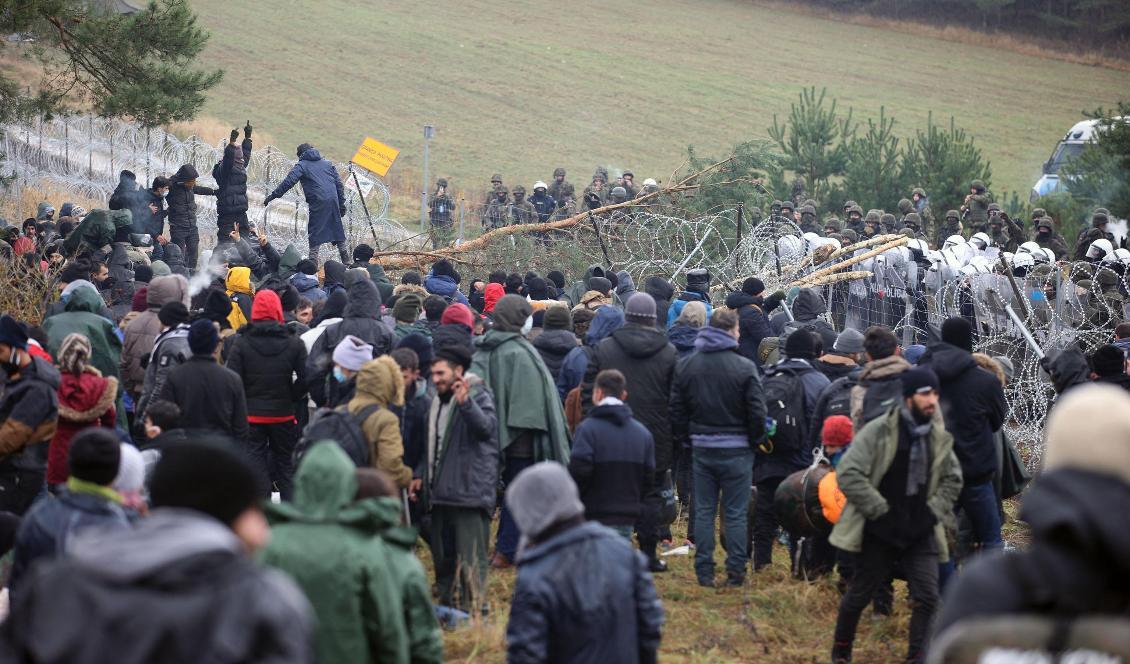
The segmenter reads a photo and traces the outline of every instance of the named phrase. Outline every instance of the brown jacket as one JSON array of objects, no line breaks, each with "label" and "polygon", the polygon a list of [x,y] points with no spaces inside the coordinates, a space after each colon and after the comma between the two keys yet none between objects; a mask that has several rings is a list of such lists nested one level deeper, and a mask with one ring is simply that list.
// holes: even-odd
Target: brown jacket
[{"label": "brown jacket", "polygon": [[369,416],[361,425],[370,447],[370,455],[373,467],[386,473],[401,488],[407,488],[412,479],[412,472],[403,462],[404,450],[400,429],[399,418],[388,408],[404,405],[404,386],[399,367],[388,355],[366,362],[357,374],[355,395],[349,402],[347,407],[350,414],[356,414],[369,405],[378,404],[381,408]]}]

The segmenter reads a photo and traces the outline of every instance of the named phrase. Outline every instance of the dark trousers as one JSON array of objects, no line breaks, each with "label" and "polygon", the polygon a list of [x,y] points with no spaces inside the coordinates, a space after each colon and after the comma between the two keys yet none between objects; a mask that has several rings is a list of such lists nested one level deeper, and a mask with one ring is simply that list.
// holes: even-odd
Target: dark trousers
[{"label": "dark trousers", "polygon": [[996,491],[992,481],[987,481],[976,485],[967,485],[963,487],[955,506],[963,510],[972,527],[973,543],[980,544],[981,549],[986,551],[1004,548],[1001,533],[1001,520]]},{"label": "dark trousers", "polygon": [[660,493],[665,471],[655,473],[652,489],[642,497],[642,502],[639,516],[635,525],[640,551],[650,560],[655,559],[657,555],[657,548],[660,537],[660,515],[663,505],[663,499]]},{"label": "dark trousers", "polygon": [[[352,263],[347,241],[329,243],[338,249],[341,262],[348,266]],[[309,257],[316,265],[320,264],[319,259],[319,255],[321,244],[311,244]]]},{"label": "dark trousers", "polygon": [[199,245],[199,235],[197,229],[194,227],[190,229],[186,229],[170,228],[170,241],[180,247],[184,254],[184,261],[186,268],[192,270],[196,268]]},{"label": "dark trousers", "polygon": [[250,232],[250,224],[247,218],[246,211],[241,213],[222,216],[217,218],[217,231],[218,241],[222,243],[230,241],[230,234],[234,229],[238,227],[240,234],[245,235]]},{"label": "dark trousers", "polygon": [[0,511],[8,512],[22,517],[45,488],[45,478],[46,470],[32,470],[15,468],[9,464],[4,464],[0,469]]},{"label": "dark trousers", "polygon": [[850,655],[860,617],[864,609],[880,586],[888,579],[895,564],[900,561],[908,583],[912,609],[909,631],[907,662],[924,662],[926,644],[932,620],[939,602],[938,589],[938,559],[936,542],[932,531],[900,550],[883,541],[865,534],[861,551],[856,557],[854,574],[847,592],[842,598],[834,634],[834,647],[838,655]]},{"label": "dark trousers", "polygon": [[[771,564],[773,546],[780,529],[778,518],[774,506],[774,496],[779,485],[785,477],[775,477],[762,480],[756,483],[757,495],[755,514],[755,521],[752,529],[753,533],[753,554],[755,571]],[[790,537],[790,555],[795,554],[795,538]]]},{"label": "dark trousers", "polygon": [[676,446],[674,464],[675,468],[674,477],[678,499],[682,512],[688,515],[688,539],[694,542],[694,511],[691,507],[692,503],[693,469],[693,462],[691,450],[687,448],[679,449],[680,446]]},{"label": "dark trousers", "polygon": [[439,605],[461,609],[469,613],[486,601],[490,515],[482,509],[443,506],[433,506],[430,523],[429,542],[435,569]]},{"label": "dark trousers", "polygon": [[[496,542],[496,552],[500,553],[513,562],[515,558],[520,537],[520,533],[508,509],[503,500]],[[520,472],[534,464],[534,458],[506,457],[502,477],[503,486],[507,488]]]},{"label": "dark trousers", "polygon": [[729,449],[695,448],[693,452],[695,530],[695,573],[701,579],[712,579],[714,574],[713,554],[715,545],[714,526],[717,507],[721,500],[723,519],[723,546],[726,553],[726,569],[729,574],[744,577],[748,556],[746,537],[746,520],[752,481],[753,451],[747,447]]},{"label": "dark trousers", "polygon": [[262,477],[261,487],[266,489],[265,497],[269,497],[271,485],[277,487],[282,500],[289,501],[293,494],[292,478],[295,470],[293,456],[299,433],[298,426],[294,421],[280,423],[264,424],[250,423],[248,441],[248,456]]}]

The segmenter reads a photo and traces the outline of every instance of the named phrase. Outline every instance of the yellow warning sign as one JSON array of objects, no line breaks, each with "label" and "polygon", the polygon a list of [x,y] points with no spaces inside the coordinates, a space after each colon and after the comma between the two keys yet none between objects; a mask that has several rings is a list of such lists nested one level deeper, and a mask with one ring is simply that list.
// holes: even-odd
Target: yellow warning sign
[{"label": "yellow warning sign", "polygon": [[356,165],[380,176],[385,176],[398,156],[400,150],[384,144],[371,137],[367,137],[350,161]]}]

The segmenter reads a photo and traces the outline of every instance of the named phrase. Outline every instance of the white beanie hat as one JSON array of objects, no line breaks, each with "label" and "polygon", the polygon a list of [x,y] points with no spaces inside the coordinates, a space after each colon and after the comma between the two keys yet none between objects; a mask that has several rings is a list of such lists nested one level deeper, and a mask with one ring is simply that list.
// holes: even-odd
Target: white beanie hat
[{"label": "white beanie hat", "polygon": [[1130,485],[1130,394],[1121,388],[1110,385],[1088,384],[1072,388],[1057,400],[1048,419],[1043,464],[1045,470],[1069,468],[1113,476]]},{"label": "white beanie hat", "polygon": [[335,347],[332,357],[334,363],[350,371],[359,371],[362,365],[373,359],[373,346],[356,336],[348,335]]}]

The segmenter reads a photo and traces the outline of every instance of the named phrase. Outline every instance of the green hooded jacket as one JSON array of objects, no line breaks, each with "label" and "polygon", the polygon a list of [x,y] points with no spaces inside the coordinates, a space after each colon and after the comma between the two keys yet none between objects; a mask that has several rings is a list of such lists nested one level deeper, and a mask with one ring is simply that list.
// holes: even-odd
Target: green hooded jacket
[{"label": "green hooded jacket", "polygon": [[424,570],[404,541],[415,541],[399,531],[400,505],[395,498],[369,498],[354,502],[357,486],[354,465],[337,444],[321,443],[310,448],[294,476],[294,503],[267,504],[266,509],[272,525],[272,539],[261,555],[261,561],[290,575],[302,588],[315,611],[318,623],[315,635],[317,662],[328,664],[351,662],[442,662],[442,643]]},{"label": "green hooded jacket", "polygon": [[[877,519],[889,510],[888,503],[877,488],[893,462],[898,447],[900,408],[895,407],[883,416],[870,421],[858,432],[836,468],[836,478],[840,489],[847,499],[847,503],[829,538],[831,544],[846,551],[858,553],[861,549],[866,521]],[[953,439],[937,416],[929,438],[930,460],[927,483],[927,503],[936,518],[934,533],[937,543],[939,559],[942,563],[949,559],[948,545],[943,523],[952,513],[953,506],[961,491],[962,479],[960,464],[953,451]]]},{"label": "green hooded jacket", "polygon": [[110,211],[103,209],[94,209],[89,212],[63,243],[63,253],[69,256],[74,255],[84,246],[93,251],[97,251],[112,243],[114,238],[116,229],[114,221],[110,215]]},{"label": "green hooded jacket", "polygon": [[377,287],[381,297],[381,302],[387,302],[393,293],[394,286],[390,281],[384,271],[382,266],[376,263],[367,263],[363,266],[369,271],[370,278]]},{"label": "green hooded jacket", "polygon": [[70,295],[63,313],[52,315],[45,319],[43,327],[48,336],[48,352],[54,357],[58,357],[60,346],[68,334],[77,333],[87,337],[91,344],[92,351],[90,364],[100,371],[102,376],[119,378],[120,357],[122,350],[122,342],[113,323],[99,314],[106,304],[97,291],[90,287],[81,287],[75,289]]},{"label": "green hooded jacket", "polygon": [[297,264],[303,259],[301,251],[292,243],[287,245],[280,259],[277,271],[278,276],[285,280],[289,280],[297,271]]},{"label": "green hooded jacket", "polygon": [[571,443],[560,398],[555,383],[536,350],[518,332],[506,332],[495,329],[476,339],[476,347],[470,372],[482,378],[494,394],[498,426],[498,437],[500,449],[504,450],[513,442],[516,428],[534,431],[534,455],[536,461],[553,461],[568,464]]}]

